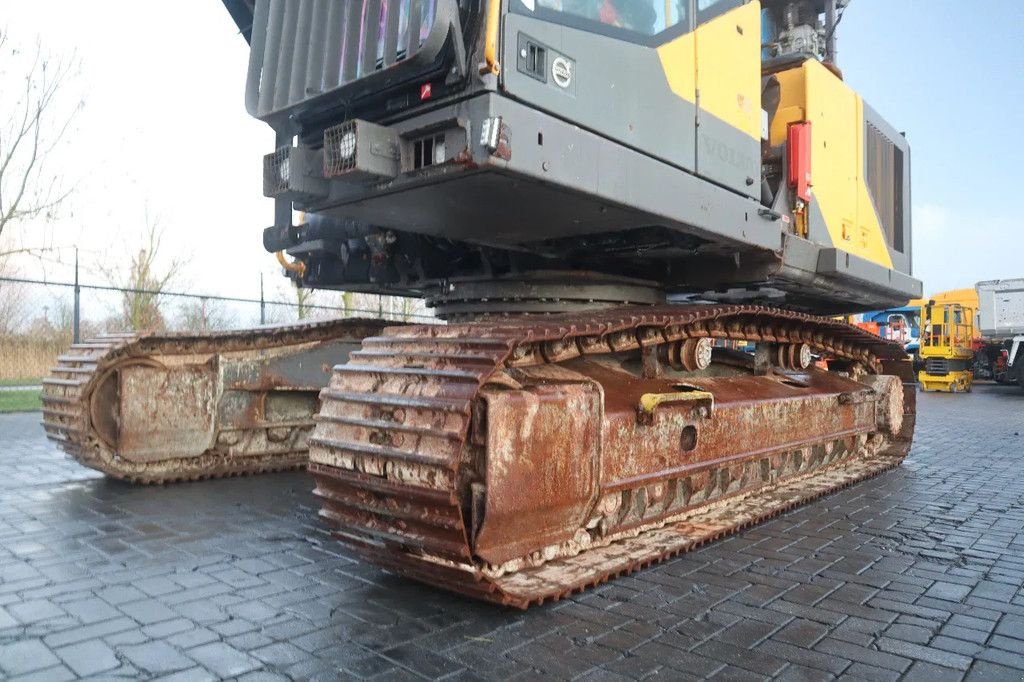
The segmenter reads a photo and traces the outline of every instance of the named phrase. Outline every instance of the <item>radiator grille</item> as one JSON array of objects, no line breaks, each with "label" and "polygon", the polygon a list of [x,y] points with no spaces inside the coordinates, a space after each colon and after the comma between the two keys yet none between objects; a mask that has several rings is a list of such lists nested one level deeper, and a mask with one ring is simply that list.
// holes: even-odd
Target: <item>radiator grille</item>
[{"label": "radiator grille", "polygon": [[866,181],[889,244],[899,253],[905,253],[904,234],[904,152],[876,127],[868,122],[865,143],[865,171]]},{"label": "radiator grille", "polygon": [[250,93],[250,111],[257,116],[265,116],[357,80],[411,58],[422,46],[435,20],[437,0],[257,0],[254,18],[254,35],[249,67]]}]

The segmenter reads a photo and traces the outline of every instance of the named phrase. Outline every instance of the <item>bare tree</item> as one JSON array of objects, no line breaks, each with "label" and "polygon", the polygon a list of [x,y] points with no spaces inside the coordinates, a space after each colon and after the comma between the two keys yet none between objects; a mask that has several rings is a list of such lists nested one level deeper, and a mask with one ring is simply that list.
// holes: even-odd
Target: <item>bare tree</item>
[{"label": "bare tree", "polygon": [[419,317],[425,315],[425,308],[421,300],[411,297],[399,297],[397,301],[397,313],[400,319],[404,321],[411,321],[414,317]]},{"label": "bare tree", "polygon": [[310,316],[310,310],[308,306],[315,305],[315,290],[301,287],[295,287],[295,291],[297,310],[297,317],[300,321],[305,319]]},{"label": "bare tree", "polygon": [[[73,189],[64,186],[61,172],[50,165],[52,154],[65,137],[75,117],[83,105],[81,99],[69,109],[63,105],[61,95],[64,87],[77,70],[77,60],[51,57],[37,41],[33,54],[24,53],[9,41],[7,32],[0,28],[0,88],[3,92],[0,102],[0,238],[9,227],[37,219],[52,220]],[[0,256],[39,250],[32,246],[9,247],[0,250]],[[12,64],[15,69],[25,68],[13,74],[8,72]]]},{"label": "bare tree", "polygon": [[164,302],[163,292],[181,275],[185,263],[177,258],[165,262],[162,253],[162,240],[163,232],[157,220],[151,220],[147,214],[145,233],[139,250],[125,262],[101,268],[112,285],[121,287],[121,323],[127,328],[138,331],[149,331],[166,329],[166,322],[162,309]]},{"label": "bare tree", "polygon": [[[0,281],[0,337],[11,335],[20,330],[26,320],[26,297],[23,285],[17,283]],[[0,255],[0,277],[17,277],[18,273],[9,257]]]},{"label": "bare tree", "polygon": [[416,317],[423,317],[427,312],[422,300],[412,297],[404,297],[374,294],[358,294],[350,292],[343,292],[341,306],[344,310],[341,314],[345,317],[375,317],[409,321]]},{"label": "bare tree", "polygon": [[183,330],[192,331],[203,331],[228,329],[237,326],[237,316],[225,308],[222,301],[200,298],[202,299],[190,299],[180,307],[178,323]]},{"label": "bare tree", "polygon": [[344,318],[352,317],[355,304],[355,294],[351,292],[342,292],[341,296],[342,300],[342,306],[344,310],[342,314]]}]

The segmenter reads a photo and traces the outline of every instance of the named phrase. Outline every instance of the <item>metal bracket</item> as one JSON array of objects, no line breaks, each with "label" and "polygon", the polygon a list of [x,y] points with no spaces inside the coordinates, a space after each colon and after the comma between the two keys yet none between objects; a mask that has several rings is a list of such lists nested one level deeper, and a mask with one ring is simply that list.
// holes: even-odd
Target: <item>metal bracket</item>
[{"label": "metal bracket", "polygon": [[851,405],[877,401],[878,397],[878,393],[873,389],[868,388],[863,390],[841,393],[838,397],[839,404],[844,405]]}]

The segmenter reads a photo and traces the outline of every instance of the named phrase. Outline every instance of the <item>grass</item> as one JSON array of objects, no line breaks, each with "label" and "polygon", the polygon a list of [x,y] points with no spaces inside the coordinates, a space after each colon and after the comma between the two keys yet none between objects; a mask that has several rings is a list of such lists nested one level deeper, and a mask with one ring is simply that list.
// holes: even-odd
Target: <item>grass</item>
[{"label": "grass", "polygon": [[41,378],[21,378],[19,379],[0,379],[0,387],[32,386],[37,386],[41,384]]},{"label": "grass", "polygon": [[42,404],[41,402],[40,391],[33,390],[27,391],[0,391],[0,413],[22,412],[35,411],[41,410]]}]

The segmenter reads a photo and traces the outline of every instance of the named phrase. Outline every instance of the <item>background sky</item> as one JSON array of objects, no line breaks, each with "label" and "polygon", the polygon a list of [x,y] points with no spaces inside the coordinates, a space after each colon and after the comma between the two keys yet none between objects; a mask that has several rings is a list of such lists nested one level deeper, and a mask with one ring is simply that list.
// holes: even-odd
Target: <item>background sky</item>
[{"label": "background sky", "polygon": [[[81,246],[85,280],[102,281],[100,269],[128,256],[139,244],[147,213],[165,228],[165,253],[188,262],[177,288],[234,296],[258,296],[261,272],[283,297],[288,295],[278,267],[261,246],[261,231],[271,220],[272,204],[261,196],[261,157],[274,146],[269,128],[247,116],[242,103],[248,48],[218,0],[179,0],[173,3],[137,0],[0,0],[0,24],[14,40],[30,47],[37,38],[52,53],[77,56],[82,66],[67,96],[84,98],[85,105],[57,159],[78,189],[67,212],[51,229],[55,246]],[[1024,245],[1019,242],[1024,153],[1024,3],[1014,0],[853,0],[839,29],[839,61],[848,82],[897,129],[905,131],[912,146],[914,275],[924,280],[926,293],[973,285],[978,280],[1024,276]],[[52,262],[22,264],[22,274],[66,278],[67,270]]]}]

